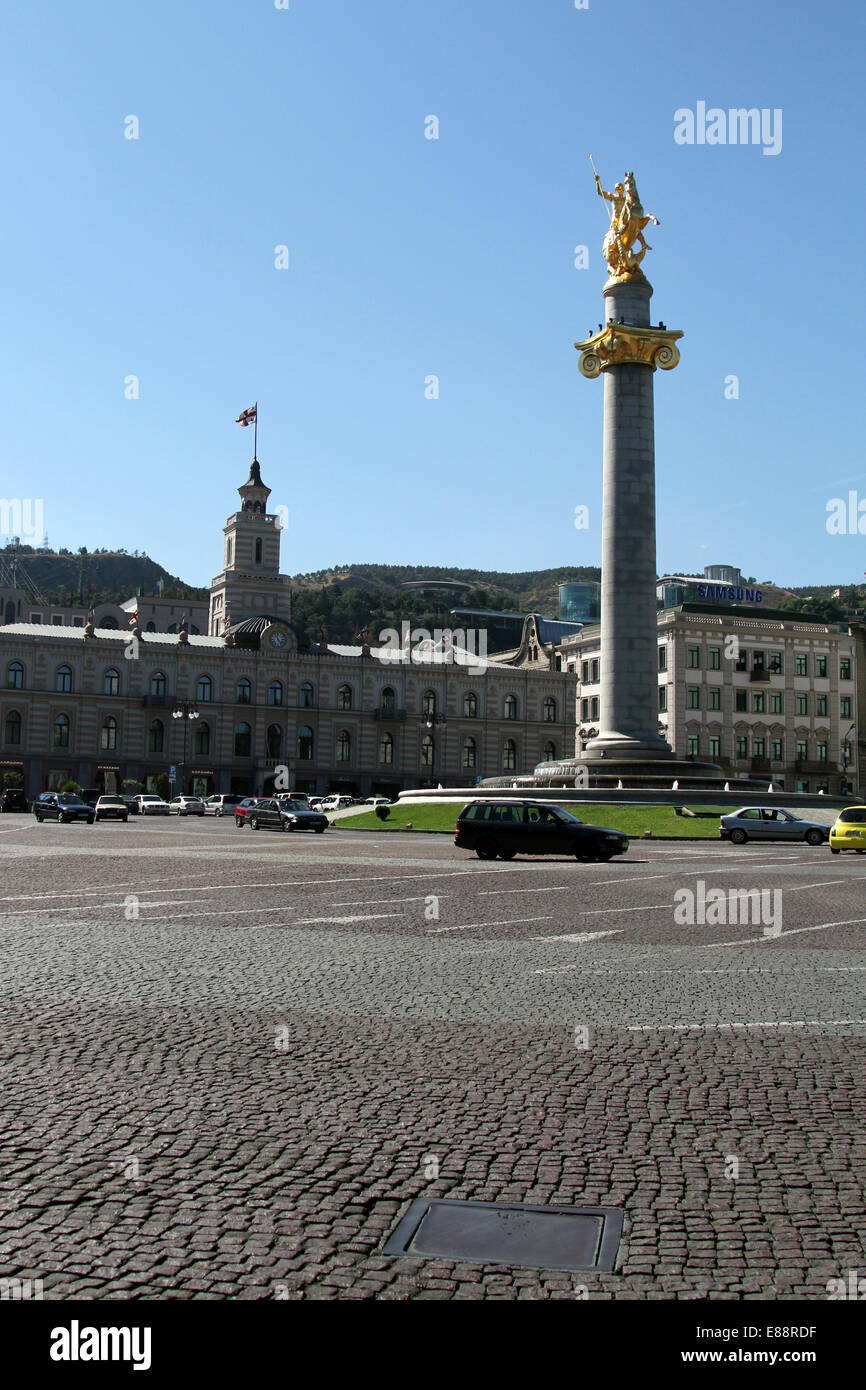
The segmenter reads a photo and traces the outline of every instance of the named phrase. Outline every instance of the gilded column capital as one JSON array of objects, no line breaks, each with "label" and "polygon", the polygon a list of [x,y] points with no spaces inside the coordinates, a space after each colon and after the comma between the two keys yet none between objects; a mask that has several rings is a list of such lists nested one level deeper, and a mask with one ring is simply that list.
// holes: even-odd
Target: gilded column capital
[{"label": "gilded column capital", "polygon": [[663,328],[639,327],[611,322],[604,328],[587,339],[573,344],[580,353],[579,369],[586,378],[595,378],[607,367],[624,364],[636,364],[669,370],[675,368],[681,358],[676,343],[683,335],[682,331]]}]

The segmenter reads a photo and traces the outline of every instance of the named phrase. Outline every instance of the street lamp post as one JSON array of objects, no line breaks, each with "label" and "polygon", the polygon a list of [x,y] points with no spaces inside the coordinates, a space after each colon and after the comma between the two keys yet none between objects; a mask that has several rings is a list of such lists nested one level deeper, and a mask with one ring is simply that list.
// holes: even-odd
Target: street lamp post
[{"label": "street lamp post", "polygon": [[182,795],[185,782],[185,777],[187,750],[187,733],[189,721],[199,718],[199,712],[194,702],[187,700],[177,700],[171,717],[176,720],[183,720],[183,755],[181,765],[180,787]]},{"label": "street lamp post", "polygon": [[[444,731],[447,725],[447,718],[443,715],[439,715],[434,712],[429,712],[424,717],[421,725],[431,732],[438,729],[443,729],[443,744],[439,758],[440,777],[445,766],[444,745],[445,736]],[[433,760],[431,764],[432,779],[435,783],[436,760],[436,746],[434,741]]]},{"label": "street lamp post", "polygon": [[[856,725],[852,724],[842,742],[843,778],[847,788],[848,779],[847,775],[849,762],[851,758],[850,739],[855,730]],[[842,793],[847,795],[847,792]]]}]

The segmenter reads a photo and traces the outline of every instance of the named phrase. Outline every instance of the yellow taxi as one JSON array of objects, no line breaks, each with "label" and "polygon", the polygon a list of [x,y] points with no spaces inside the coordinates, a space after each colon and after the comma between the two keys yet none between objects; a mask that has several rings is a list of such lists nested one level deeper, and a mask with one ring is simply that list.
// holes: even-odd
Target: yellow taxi
[{"label": "yellow taxi", "polygon": [[829,842],[831,853],[837,854],[844,850],[853,850],[858,853],[866,852],[866,804],[847,808],[840,812],[830,831]]}]

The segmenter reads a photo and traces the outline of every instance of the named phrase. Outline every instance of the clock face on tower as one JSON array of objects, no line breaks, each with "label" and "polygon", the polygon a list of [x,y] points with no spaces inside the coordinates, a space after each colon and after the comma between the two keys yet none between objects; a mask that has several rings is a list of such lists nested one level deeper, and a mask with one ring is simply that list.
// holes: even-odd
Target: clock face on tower
[{"label": "clock face on tower", "polygon": [[285,634],[278,630],[270,632],[270,642],[273,647],[278,649],[285,644]]}]

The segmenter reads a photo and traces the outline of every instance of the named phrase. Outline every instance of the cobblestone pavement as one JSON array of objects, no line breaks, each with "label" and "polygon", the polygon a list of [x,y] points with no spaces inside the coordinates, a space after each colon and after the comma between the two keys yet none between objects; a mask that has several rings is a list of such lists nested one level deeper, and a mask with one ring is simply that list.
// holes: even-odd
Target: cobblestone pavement
[{"label": "cobblestone pavement", "polygon": [[[864,1096],[866,860],[807,847],[634,843],[623,861],[602,866],[557,859],[485,863],[454,849],[449,837],[336,831],[320,838],[237,831],[230,821],[43,826],[8,815],[0,820],[0,985],[3,1011],[0,1276],[43,1279],[45,1298],[461,1298],[825,1298],[827,1281],[864,1267]],[[382,1256],[381,1247],[410,1200],[420,1195],[622,1207],[626,1224],[614,1273],[583,1274]],[[781,889],[782,922],[731,923],[691,926],[675,918],[675,893],[701,887]]]}]

